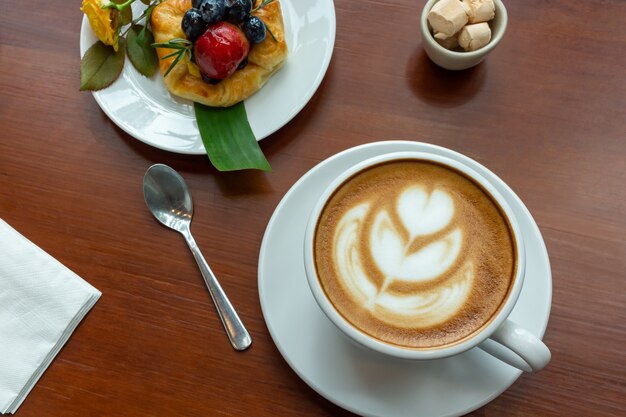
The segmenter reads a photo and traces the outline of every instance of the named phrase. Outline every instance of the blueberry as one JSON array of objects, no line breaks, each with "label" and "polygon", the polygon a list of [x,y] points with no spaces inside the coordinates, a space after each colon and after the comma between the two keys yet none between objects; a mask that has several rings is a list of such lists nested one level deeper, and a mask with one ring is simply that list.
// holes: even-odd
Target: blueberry
[{"label": "blueberry", "polygon": [[228,0],[224,19],[229,22],[235,24],[239,24],[245,20],[249,17],[252,9],[252,0]]},{"label": "blueberry", "polygon": [[242,28],[246,36],[252,44],[258,44],[265,40],[266,36],[266,27],[263,21],[259,18],[255,16],[252,16],[244,22]]},{"label": "blueberry", "polygon": [[181,25],[182,29],[186,36],[189,41],[195,41],[199,36],[203,34],[207,27],[206,23],[204,21],[200,12],[196,9],[192,8],[193,9],[188,10],[183,17]]},{"label": "blueberry", "polygon": [[203,19],[207,25],[210,25],[216,23],[221,20],[224,16],[226,7],[226,0],[202,0],[200,3],[198,8],[201,14]]},{"label": "blueberry", "polygon": [[248,57],[244,58],[238,66],[237,69],[239,70],[245,68],[248,64]]},{"label": "blueberry", "polygon": [[198,9],[202,0],[192,0],[192,7]]}]

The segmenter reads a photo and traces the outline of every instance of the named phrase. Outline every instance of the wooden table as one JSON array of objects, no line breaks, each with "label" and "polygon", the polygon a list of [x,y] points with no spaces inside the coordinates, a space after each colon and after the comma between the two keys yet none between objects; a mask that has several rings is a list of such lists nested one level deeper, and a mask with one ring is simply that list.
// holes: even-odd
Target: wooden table
[{"label": "wooden table", "polygon": [[[172,154],[146,146],[118,129],[102,112],[90,94],[79,92],[78,35],[81,21],[80,2],[37,1],[1,2],[0,16],[0,217],[103,292],[102,298],[80,326],[16,414],[21,417],[60,416],[351,416],[315,393],[287,365],[272,342],[261,313],[257,288],[257,260],[263,232],[277,203],[298,178],[323,159],[355,145],[387,139],[422,140],[454,149],[479,160],[504,179],[522,198],[539,224],[551,257],[554,290],[552,313],[545,340],[554,354],[551,364],[539,374],[522,376],[509,390],[471,416],[618,416],[626,409],[626,62],[626,4],[621,0],[558,1],[508,1],[509,26],[504,40],[482,65],[461,73],[446,72],[432,65],[422,50],[417,21],[424,0],[362,1],[336,0],[337,36],[332,64],[318,92],[297,118],[261,144],[275,172],[216,173],[205,157]],[[183,174],[193,191],[195,203],[194,235],[256,341],[247,353],[235,353],[228,344],[197,269],[181,237],[163,228],[147,213],[140,185],[146,168],[156,162],[169,164]]]}]

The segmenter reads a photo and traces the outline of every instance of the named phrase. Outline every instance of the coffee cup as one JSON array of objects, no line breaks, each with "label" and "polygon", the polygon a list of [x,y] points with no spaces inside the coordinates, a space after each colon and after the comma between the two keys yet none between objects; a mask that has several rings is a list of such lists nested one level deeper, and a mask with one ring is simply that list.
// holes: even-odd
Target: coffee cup
[{"label": "coffee cup", "polygon": [[524,238],[514,213],[507,202],[490,181],[462,162],[434,154],[418,152],[397,152],[371,158],[347,169],[328,186],[311,212],[306,229],[304,244],[304,262],[309,287],[318,305],[331,322],[351,341],[367,349],[392,357],[415,360],[430,360],[451,357],[477,347],[512,366],[527,372],[538,371],[547,365],[552,354],[541,340],[509,319],[523,286],[526,262]]}]

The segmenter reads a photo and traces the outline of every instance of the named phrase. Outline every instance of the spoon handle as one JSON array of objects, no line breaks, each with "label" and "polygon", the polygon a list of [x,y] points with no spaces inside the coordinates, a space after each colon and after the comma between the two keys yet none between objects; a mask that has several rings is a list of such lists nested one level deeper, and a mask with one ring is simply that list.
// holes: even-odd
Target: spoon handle
[{"label": "spoon handle", "polygon": [[187,230],[182,233],[197,263],[218,313],[221,319],[229,339],[234,349],[241,351],[249,348],[252,342],[251,336],[243,324],[239,317],[199,249],[189,230]]}]

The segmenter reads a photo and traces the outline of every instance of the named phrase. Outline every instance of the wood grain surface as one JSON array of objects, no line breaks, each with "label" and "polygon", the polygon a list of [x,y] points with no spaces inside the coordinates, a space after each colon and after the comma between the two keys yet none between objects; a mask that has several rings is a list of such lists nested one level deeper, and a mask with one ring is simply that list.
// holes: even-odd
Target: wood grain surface
[{"label": "wood grain surface", "polygon": [[[0,8],[0,217],[104,293],[17,412],[18,417],[156,416],[352,416],[315,393],[290,369],[272,342],[261,313],[257,288],[257,263],[260,244],[267,222],[280,199],[299,177],[322,160],[349,147],[379,140],[420,140],[448,147],[473,157],[497,173],[518,193],[538,222],[549,250],[553,275],[553,308],[545,339],[554,354],[551,364],[539,374],[523,375],[510,389],[471,416],[623,416],[626,409],[626,4],[621,0],[544,0],[506,1],[510,22],[504,40],[482,65],[463,72],[446,72],[433,65],[422,50],[417,19],[425,0],[336,0],[337,36],[333,59],[322,86],[301,113],[285,127],[261,143],[274,172],[217,173],[204,156],[177,155],[151,148],[125,134],[108,119],[89,93],[78,92],[80,1],[1,1]],[[180,236],[163,228],[147,213],[140,186],[145,169],[157,162],[171,165],[185,177],[193,192],[195,204],[194,236],[255,339],[251,350],[238,354],[229,346],[192,258]]]}]

